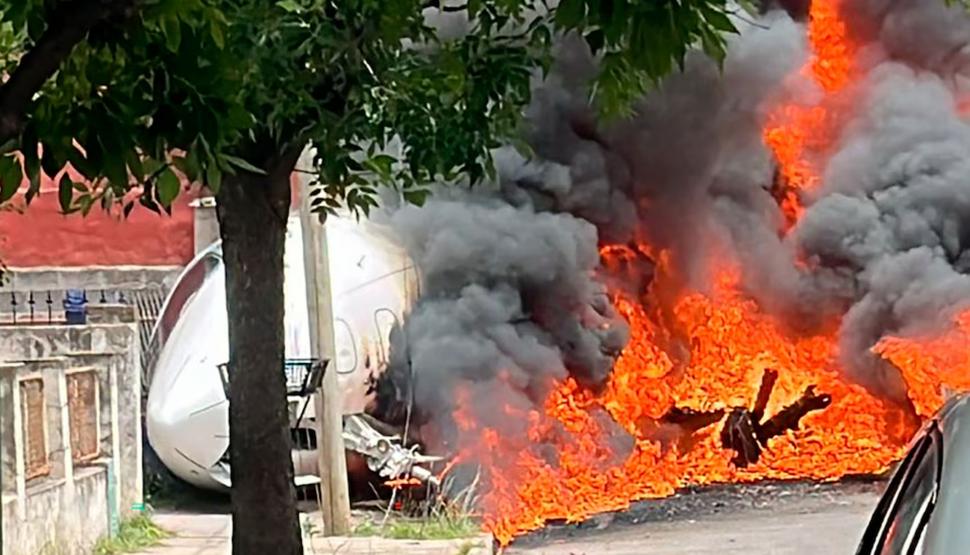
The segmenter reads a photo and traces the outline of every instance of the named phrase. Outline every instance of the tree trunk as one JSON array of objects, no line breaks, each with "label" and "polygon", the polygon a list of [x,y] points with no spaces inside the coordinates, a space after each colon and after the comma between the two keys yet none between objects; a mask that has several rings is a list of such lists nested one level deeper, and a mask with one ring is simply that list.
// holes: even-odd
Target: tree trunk
[{"label": "tree trunk", "polygon": [[217,196],[217,210],[225,262],[229,336],[231,493],[233,524],[232,555],[302,555],[301,534],[296,503],[284,374],[284,271],[283,260],[286,225],[290,203],[290,174],[293,164],[281,163],[283,167],[263,176],[244,174],[227,177]]}]

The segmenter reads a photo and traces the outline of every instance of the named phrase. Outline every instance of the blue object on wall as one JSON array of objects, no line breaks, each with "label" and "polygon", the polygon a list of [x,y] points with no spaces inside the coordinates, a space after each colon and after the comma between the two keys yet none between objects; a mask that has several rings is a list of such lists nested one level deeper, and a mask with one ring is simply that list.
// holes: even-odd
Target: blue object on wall
[{"label": "blue object on wall", "polygon": [[86,323],[86,305],[87,301],[85,293],[79,290],[68,290],[63,301],[67,324],[72,325],[82,325]]}]

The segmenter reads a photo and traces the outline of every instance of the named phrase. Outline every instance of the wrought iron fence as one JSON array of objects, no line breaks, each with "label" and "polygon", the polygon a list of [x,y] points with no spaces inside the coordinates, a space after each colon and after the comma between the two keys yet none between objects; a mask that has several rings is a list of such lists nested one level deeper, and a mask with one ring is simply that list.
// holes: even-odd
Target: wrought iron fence
[{"label": "wrought iron fence", "polygon": [[147,288],[133,291],[130,296],[134,301],[139,332],[143,395],[146,395],[151,382],[151,372],[159,351],[159,347],[153,339],[152,333],[162,310],[167,293],[162,288]]},{"label": "wrought iron fence", "polygon": [[78,290],[56,289],[32,290],[11,290],[0,285],[0,326],[54,325],[67,323],[67,310],[65,305],[70,291],[75,295],[79,292],[87,307],[120,304],[134,307],[141,349],[141,359],[143,383],[146,390],[150,381],[150,369],[157,355],[158,348],[152,342],[152,332],[161,310],[166,296],[165,290],[158,286],[136,289],[82,289]]},{"label": "wrought iron fence", "polygon": [[[65,322],[65,303],[68,299],[69,290],[5,290],[0,287],[0,325],[47,325]],[[98,289],[96,290],[80,290],[87,305],[132,304],[133,290],[122,290]]]}]

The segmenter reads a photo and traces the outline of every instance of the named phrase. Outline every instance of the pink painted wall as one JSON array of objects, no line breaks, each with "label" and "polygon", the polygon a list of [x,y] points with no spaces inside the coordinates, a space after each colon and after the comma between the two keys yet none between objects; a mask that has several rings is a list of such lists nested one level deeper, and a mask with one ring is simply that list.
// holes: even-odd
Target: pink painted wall
[{"label": "pink painted wall", "polygon": [[[197,196],[195,191],[187,191],[187,182],[183,184],[183,192],[174,203],[171,216],[156,214],[138,205],[126,220],[121,217],[121,207],[116,207],[110,215],[96,205],[85,218],[79,214],[63,215],[60,211],[56,184],[58,176],[53,180],[43,176],[40,194],[26,207],[21,197],[13,199],[10,204],[22,211],[0,211],[0,260],[10,267],[29,267],[52,266],[66,267],[136,265],[186,265],[194,256],[194,209],[187,205]],[[292,206],[299,206],[300,177],[295,173],[291,176]],[[82,178],[72,170],[71,175],[76,181]]]},{"label": "pink painted wall", "polygon": [[78,214],[64,215],[60,213],[56,183],[46,178],[42,182],[40,194],[24,209],[22,199],[13,199],[12,205],[23,209],[22,213],[11,211],[0,211],[0,259],[10,267],[124,265],[183,265],[193,258],[194,218],[193,209],[187,205],[193,196],[186,193],[181,194],[172,209],[172,216],[156,214],[138,205],[126,220],[121,217],[121,209],[117,206],[110,215],[96,205],[85,218]]}]

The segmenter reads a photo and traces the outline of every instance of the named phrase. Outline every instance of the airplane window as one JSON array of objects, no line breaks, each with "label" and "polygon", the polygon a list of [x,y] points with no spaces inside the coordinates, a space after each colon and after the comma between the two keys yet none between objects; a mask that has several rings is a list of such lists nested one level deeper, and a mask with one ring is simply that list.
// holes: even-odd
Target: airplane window
[{"label": "airplane window", "polygon": [[338,374],[348,374],[352,373],[356,370],[358,363],[358,358],[355,337],[348,323],[343,319],[339,318],[335,320],[335,339],[336,361],[336,369]]},{"label": "airplane window", "polygon": [[901,488],[898,503],[890,518],[880,553],[884,555],[909,554],[914,553],[922,537],[937,498],[939,481],[940,447],[939,434],[931,432],[925,436],[920,445],[915,448],[920,454],[915,460],[905,484]]},{"label": "airplane window", "polygon": [[378,340],[380,348],[381,363],[387,363],[389,355],[389,335],[394,326],[398,324],[398,320],[396,314],[391,310],[387,308],[383,308],[375,310],[374,317]]}]

